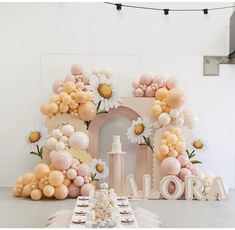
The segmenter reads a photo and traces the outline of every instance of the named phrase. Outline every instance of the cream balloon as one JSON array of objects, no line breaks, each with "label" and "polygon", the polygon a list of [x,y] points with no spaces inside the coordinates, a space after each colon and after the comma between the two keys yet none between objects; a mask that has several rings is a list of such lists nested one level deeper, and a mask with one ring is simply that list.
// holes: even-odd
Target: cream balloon
[{"label": "cream balloon", "polygon": [[83,132],[76,132],[72,134],[69,138],[69,146],[74,148],[84,150],[88,148],[89,144],[89,137]]},{"label": "cream balloon", "polygon": [[162,125],[166,125],[170,124],[171,120],[171,119],[168,113],[161,113],[158,118],[159,123]]},{"label": "cream balloon", "polygon": [[68,124],[66,126],[65,124],[62,128],[62,131],[63,135],[68,137],[74,133],[75,131],[74,127],[72,125]]}]

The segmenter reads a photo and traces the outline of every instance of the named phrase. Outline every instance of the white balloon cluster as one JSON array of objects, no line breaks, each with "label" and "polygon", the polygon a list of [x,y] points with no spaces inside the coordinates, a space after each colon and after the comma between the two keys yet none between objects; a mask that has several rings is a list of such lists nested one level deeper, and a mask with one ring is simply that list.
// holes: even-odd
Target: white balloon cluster
[{"label": "white balloon cluster", "polygon": [[46,141],[46,145],[47,149],[51,151],[54,150],[58,151],[67,149],[72,148],[74,148],[84,150],[88,148],[89,144],[89,137],[83,132],[76,132],[73,126],[69,124],[66,124],[52,130],[51,135]]},{"label": "white balloon cluster", "polygon": [[[205,195],[208,195],[211,187],[212,185],[213,180],[216,176],[213,172],[209,171],[205,171],[207,172],[199,172],[197,176],[199,177],[203,184],[202,190]],[[228,188],[224,183],[224,188],[225,188],[227,195],[228,193]]]}]

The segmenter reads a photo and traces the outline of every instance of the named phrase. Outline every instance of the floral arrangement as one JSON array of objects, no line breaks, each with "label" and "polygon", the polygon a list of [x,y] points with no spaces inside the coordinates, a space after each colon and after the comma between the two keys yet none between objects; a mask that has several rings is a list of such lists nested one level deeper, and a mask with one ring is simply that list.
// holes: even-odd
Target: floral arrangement
[{"label": "floral arrangement", "polygon": [[138,117],[136,121],[132,121],[132,123],[130,127],[128,128],[127,132],[127,136],[129,140],[133,143],[137,143],[140,145],[145,145],[149,147],[153,152],[153,147],[152,147],[150,138],[152,130],[152,127],[148,118],[144,118]]}]

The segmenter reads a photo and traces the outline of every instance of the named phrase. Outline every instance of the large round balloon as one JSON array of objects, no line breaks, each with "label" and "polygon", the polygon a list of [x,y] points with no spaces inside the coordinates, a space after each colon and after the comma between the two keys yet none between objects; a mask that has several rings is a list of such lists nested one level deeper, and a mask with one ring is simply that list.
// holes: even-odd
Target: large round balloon
[{"label": "large round balloon", "polygon": [[166,101],[167,105],[171,107],[172,108],[178,108],[182,106],[184,102],[184,93],[180,90],[176,88],[172,88],[174,89],[169,90],[167,95],[166,97]]},{"label": "large round balloon", "polygon": [[92,102],[88,101],[86,102],[82,104],[81,103],[78,109],[79,117],[79,118],[84,121],[89,121],[93,119],[96,115],[96,107]]},{"label": "large round balloon", "polygon": [[87,176],[91,173],[91,169],[89,165],[85,163],[81,163],[83,164],[79,164],[78,167],[77,172],[79,176],[84,176],[82,177]]},{"label": "large round balloon", "polygon": [[158,118],[159,123],[162,125],[166,125],[170,124],[171,120],[170,116],[168,115],[170,114],[163,112],[165,113],[161,113]]},{"label": "large round balloon", "polygon": [[84,184],[81,188],[80,192],[82,196],[89,196],[89,193],[92,191],[94,191],[94,186],[92,184],[88,183],[89,184]]},{"label": "large round balloon", "polygon": [[34,170],[34,173],[37,179],[40,179],[49,175],[50,171],[50,169],[48,165],[44,163],[41,163],[37,165]]},{"label": "large round balloon", "polygon": [[50,184],[53,186],[58,186],[62,184],[64,180],[64,176],[62,172],[55,170],[56,171],[52,171],[50,174],[48,179]]},{"label": "large round balloon", "polygon": [[69,169],[73,161],[73,159],[71,155],[66,151],[64,150],[59,150],[61,151],[54,152],[51,158],[51,162],[54,169],[60,170],[62,170],[60,171]]},{"label": "large round balloon", "polygon": [[60,185],[56,187],[55,188],[54,197],[57,199],[61,200],[65,199],[68,195],[68,190],[67,185],[66,187],[63,183],[62,185]]},{"label": "large round balloon", "polygon": [[161,168],[163,175],[178,175],[181,169],[181,166],[179,161],[175,158],[172,157],[168,157],[164,159],[161,164]]},{"label": "large round balloon", "polygon": [[80,191],[79,187],[78,187],[72,183],[72,184],[69,185],[68,189],[68,193],[69,197],[75,198],[78,197]]},{"label": "large round balloon", "polygon": [[83,132],[76,132],[72,134],[69,138],[69,146],[74,148],[84,150],[88,148],[89,144],[89,137]]}]

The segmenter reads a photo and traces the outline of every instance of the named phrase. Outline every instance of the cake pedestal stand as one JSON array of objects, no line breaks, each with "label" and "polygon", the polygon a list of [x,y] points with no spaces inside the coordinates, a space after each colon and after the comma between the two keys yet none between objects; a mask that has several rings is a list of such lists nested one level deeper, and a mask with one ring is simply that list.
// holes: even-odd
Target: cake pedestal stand
[{"label": "cake pedestal stand", "polygon": [[124,183],[125,178],[124,177],[124,157],[126,153],[124,152],[114,152],[110,151],[112,152],[108,152],[109,156],[109,187],[114,189],[115,192],[118,196],[122,195]]}]

